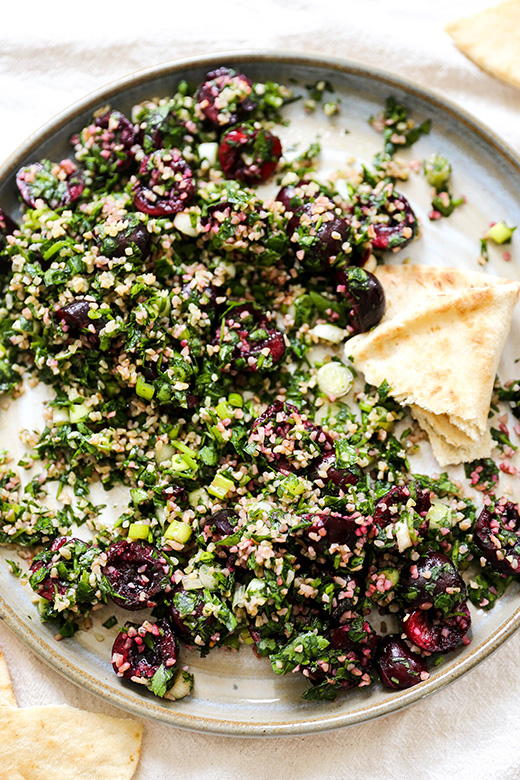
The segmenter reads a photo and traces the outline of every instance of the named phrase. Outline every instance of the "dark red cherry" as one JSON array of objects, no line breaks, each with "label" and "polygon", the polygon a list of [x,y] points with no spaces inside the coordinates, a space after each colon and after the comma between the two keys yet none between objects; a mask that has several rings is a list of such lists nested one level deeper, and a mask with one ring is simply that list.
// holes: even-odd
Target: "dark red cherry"
[{"label": "dark red cherry", "polygon": [[359,482],[360,474],[356,467],[351,468],[338,467],[335,452],[330,451],[314,462],[308,474],[308,478],[314,483],[318,481],[323,483],[323,490],[333,490],[333,492],[341,491],[346,492],[350,486],[356,485]]},{"label": "dark red cherry", "polygon": [[134,161],[134,146],[137,140],[134,126],[123,113],[117,110],[111,110],[95,118],[93,122],[72,137],[71,142],[76,148],[77,158],[82,160],[88,169],[93,171],[97,175],[105,178],[127,170]]},{"label": "dark red cherry", "polygon": [[348,323],[354,333],[366,332],[379,323],[385,312],[386,305],[384,289],[376,276],[360,267],[352,266],[336,272],[334,277],[337,296],[339,301],[346,311]]},{"label": "dark red cherry", "polygon": [[236,525],[238,521],[238,516],[234,510],[225,509],[217,512],[204,521],[203,527],[204,533],[214,541],[219,541],[233,534]]},{"label": "dark red cherry", "polygon": [[348,221],[342,216],[337,213],[337,207],[326,195],[318,196],[314,201],[305,203],[297,209],[289,220],[286,228],[291,247],[304,268],[313,272],[329,273],[331,269],[340,262],[346,262],[348,253],[350,233],[350,227]]},{"label": "dark red cherry", "polygon": [[30,207],[35,207],[37,200],[41,199],[52,209],[60,208],[71,204],[81,196],[84,188],[84,182],[83,175],[72,161],[67,159],[57,163],[45,160],[20,168],[16,176],[16,183],[23,199]]},{"label": "dark red cherry", "polygon": [[33,588],[39,596],[49,601],[53,601],[55,594],[58,593],[64,595],[70,586],[71,582],[62,578],[51,576],[51,573],[56,567],[53,554],[66,544],[72,543],[78,547],[80,551],[85,551],[91,546],[79,539],[68,537],[57,537],[52,543],[49,548],[34,560],[30,568],[29,572],[31,576],[45,568],[48,573],[46,577],[39,582],[37,586]]},{"label": "dark red cherry", "polygon": [[175,669],[178,657],[178,643],[173,631],[165,620],[158,620],[155,624],[147,620],[141,626],[128,621],[120,631],[113,645],[111,660],[113,668],[117,675],[135,682],[148,685],[159,668],[163,666],[166,673]]},{"label": "dark red cherry", "polygon": [[55,318],[66,324],[68,330],[73,333],[86,332],[92,335],[92,342],[98,342],[98,334],[107,323],[107,320],[102,316],[95,318],[89,317],[89,312],[93,311],[98,312],[98,308],[93,308],[93,303],[84,299],[77,299],[72,302],[57,310],[54,313]]},{"label": "dark red cherry", "polygon": [[181,154],[179,150],[175,149],[168,150],[160,149],[145,157],[141,162],[134,187],[134,203],[137,209],[152,216],[164,216],[174,214],[184,209],[191,201],[195,193],[195,184],[192,170]]},{"label": "dark red cherry", "polygon": [[425,660],[416,653],[412,652],[406,643],[397,636],[390,635],[383,638],[379,646],[376,657],[376,665],[383,685],[388,688],[401,690],[409,688],[423,681],[429,677]]},{"label": "dark red cherry", "polygon": [[250,185],[263,183],[272,175],[282,154],[282,147],[279,138],[263,128],[253,128],[247,125],[241,125],[230,130],[223,136],[219,148],[219,159],[222,170],[227,179],[235,179]]},{"label": "dark red cherry", "polygon": [[312,524],[306,532],[306,536],[309,541],[309,545],[320,551],[326,550],[332,545],[348,545],[352,551],[359,542],[362,535],[362,531],[360,526],[352,517],[336,512],[329,513],[321,513],[303,516],[307,519],[312,519]]},{"label": "dark red cherry", "polygon": [[169,583],[169,566],[166,560],[156,548],[144,542],[136,541],[121,540],[111,544],[107,551],[107,564],[102,571],[109,581],[115,594],[111,596],[116,603],[125,609],[134,611],[155,605],[157,597]]},{"label": "dark red cherry", "polygon": [[520,516],[517,505],[511,502],[500,501],[494,508],[486,507],[482,510],[475,524],[473,531],[473,540],[482,555],[497,572],[504,576],[520,576]]},{"label": "dark red cherry", "polygon": [[284,205],[286,212],[296,212],[299,208],[305,204],[313,201],[322,192],[319,184],[313,181],[300,180],[298,183],[283,186],[276,195],[276,200]]},{"label": "dark red cherry", "polygon": [[428,610],[416,609],[410,613],[403,621],[402,628],[409,640],[420,649],[430,652],[447,652],[455,649],[460,642],[464,641],[471,624],[471,617],[466,603],[462,602],[452,615],[445,616],[442,611],[434,608]]},{"label": "dark red cherry", "polygon": [[400,578],[400,595],[407,606],[427,609],[433,606],[442,609],[444,613],[450,613],[454,611],[457,604],[465,600],[467,593],[465,583],[450,558],[438,551],[430,551],[408,566],[402,572]]},{"label": "dark red cherry", "polygon": [[270,463],[276,463],[279,471],[285,474],[306,469],[312,462],[323,454],[333,450],[334,444],[332,438],[321,427],[310,422],[292,403],[278,401],[273,404],[253,422],[249,439],[249,445],[256,448],[257,452],[262,453]]},{"label": "dark red cherry", "polygon": [[105,226],[97,241],[99,248],[100,254],[109,257],[130,257],[137,252],[141,260],[146,260],[150,254],[152,243],[151,235],[147,228],[146,224],[134,214],[128,214],[121,222],[116,225],[118,231],[113,235],[114,230],[108,231]]},{"label": "dark red cherry", "polygon": [[221,325],[217,330],[213,343],[219,346],[218,359],[223,371],[234,370],[242,372],[262,372],[271,370],[281,361],[285,354],[285,341],[283,335],[277,328],[273,327],[267,313],[259,307],[250,303],[245,303],[235,307],[225,316]]},{"label": "dark red cherry", "polygon": [[418,227],[417,218],[409,202],[404,196],[393,189],[393,185],[389,184],[377,195],[359,199],[359,210],[361,220],[368,224],[373,248],[380,250],[400,250],[410,243],[417,233]]},{"label": "dark red cherry", "polygon": [[196,107],[207,120],[217,127],[223,127],[236,124],[238,118],[252,112],[256,108],[256,103],[251,97],[253,90],[251,80],[241,72],[225,67],[221,67],[208,73],[196,94]]},{"label": "dark red cherry", "polygon": [[[431,500],[428,491],[415,490],[415,498],[413,498],[411,490],[408,486],[396,486],[389,491],[376,502],[374,513],[374,523],[378,526],[385,527],[399,518],[399,509],[400,505],[406,505],[411,499],[415,502],[414,509],[424,519],[431,505]],[[425,519],[424,530],[426,530],[426,521]]]}]

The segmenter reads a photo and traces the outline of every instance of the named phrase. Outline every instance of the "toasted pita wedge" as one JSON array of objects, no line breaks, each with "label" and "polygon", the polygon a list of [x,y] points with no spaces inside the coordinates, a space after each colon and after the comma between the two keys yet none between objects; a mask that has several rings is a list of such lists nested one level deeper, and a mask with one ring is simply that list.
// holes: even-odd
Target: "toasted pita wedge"
[{"label": "toasted pita wedge", "polygon": [[471,439],[449,422],[422,410],[412,405],[411,410],[412,415],[427,434],[435,457],[441,466],[463,462],[470,462],[477,459],[488,457],[494,444],[488,429],[475,440]]},{"label": "toasted pita wedge", "polygon": [[510,84],[520,87],[520,0],[508,0],[471,17],[459,19],[446,25],[446,30],[460,50],[484,70]]},{"label": "toasted pita wedge", "polygon": [[2,652],[0,650],[0,710],[3,708],[17,709],[17,704],[12,685],[10,676],[5,658]]},{"label": "toasted pita wedge", "polygon": [[143,727],[134,720],[116,718],[64,706],[49,705],[18,709],[0,708],[0,765],[7,778],[23,777],[27,780],[48,780],[59,775],[59,769],[70,780],[130,780],[137,768]]},{"label": "toasted pita wedge", "polygon": [[406,265],[380,265],[374,272],[384,287],[386,299],[386,309],[382,323],[412,307],[422,308],[426,299],[430,299],[441,294],[445,294],[477,287],[484,287],[497,284],[507,284],[509,280],[475,271],[465,271],[454,268],[410,264]]},{"label": "toasted pita wedge", "polygon": [[513,309],[520,291],[520,284],[479,273],[469,273],[457,270],[416,266],[398,266],[377,269],[387,297],[387,311],[383,320],[373,331],[355,337],[346,344],[346,354],[350,355],[369,383],[377,386],[386,379],[392,389],[391,394],[399,403],[410,405],[414,416],[429,435],[441,465],[490,455],[492,443],[486,427],[495,374],[503,347],[510,328]]}]

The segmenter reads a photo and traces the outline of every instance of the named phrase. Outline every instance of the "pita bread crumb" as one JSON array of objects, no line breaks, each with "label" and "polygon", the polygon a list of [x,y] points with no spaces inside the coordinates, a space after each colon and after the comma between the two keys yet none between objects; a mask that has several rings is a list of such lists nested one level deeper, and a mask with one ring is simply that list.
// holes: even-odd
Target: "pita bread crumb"
[{"label": "pita bread crumb", "polygon": [[468,18],[462,18],[447,24],[445,29],[452,38],[459,49],[482,69],[508,83],[520,88],[520,0],[507,0],[500,4]]}]

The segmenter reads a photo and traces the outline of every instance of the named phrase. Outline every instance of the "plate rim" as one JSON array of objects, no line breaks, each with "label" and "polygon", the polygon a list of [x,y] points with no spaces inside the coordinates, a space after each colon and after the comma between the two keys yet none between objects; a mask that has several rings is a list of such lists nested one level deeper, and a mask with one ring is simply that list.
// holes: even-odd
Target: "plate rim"
[{"label": "plate rim", "polygon": [[[460,678],[493,653],[520,628],[520,604],[510,617],[462,659],[455,659],[434,678],[408,690],[395,692],[381,702],[372,705],[361,702],[359,707],[349,711],[295,721],[255,722],[222,719],[191,714],[187,711],[171,709],[144,697],[139,701],[127,696],[126,688],[107,688],[104,682],[65,658],[56,659],[54,642],[43,641],[21,618],[0,593],[0,620],[38,656],[64,677],[105,701],[132,714],[188,730],[238,737],[269,736],[294,736],[323,732],[361,723],[396,712],[421,700]],[[116,97],[128,89],[140,86],[153,79],[175,75],[189,68],[210,68],[223,64],[256,64],[305,65],[364,77],[417,98],[468,127],[520,174],[520,155],[485,124],[434,90],[425,88],[414,81],[369,65],[337,57],[327,57],[295,51],[288,52],[264,49],[244,51],[236,50],[217,52],[207,55],[178,59],[133,72],[111,81],[102,87],[89,93],[52,117],[29,136],[0,164],[0,180],[10,178],[25,157],[48,140],[78,115]]]}]

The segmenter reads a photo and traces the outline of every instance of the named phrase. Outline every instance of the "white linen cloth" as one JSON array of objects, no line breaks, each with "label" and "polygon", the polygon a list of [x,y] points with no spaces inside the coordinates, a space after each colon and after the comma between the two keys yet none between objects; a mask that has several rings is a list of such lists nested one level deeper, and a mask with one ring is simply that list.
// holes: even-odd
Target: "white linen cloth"
[{"label": "white linen cloth", "polygon": [[[257,3],[243,0],[196,1],[190,4],[169,0],[85,3],[28,1],[4,4],[0,29],[0,158],[7,157],[25,137],[77,99],[125,74],[173,59],[226,50],[277,49],[333,55],[373,65],[412,79],[468,109],[520,151],[520,91],[492,79],[461,55],[443,30],[446,21],[486,8],[492,0],[436,0],[428,3],[415,0],[319,0],[263,0]],[[327,734],[289,738],[235,739],[190,733],[150,722],[146,723],[138,780],[269,780],[274,777],[283,780],[440,780],[517,780],[520,776],[520,633],[477,669],[448,688],[405,711],[374,722]],[[8,660],[19,706],[62,703],[118,715],[118,711],[66,681],[40,661],[0,623],[0,646]]]}]

